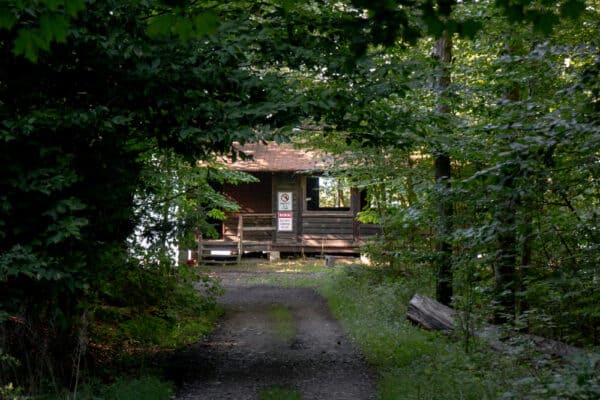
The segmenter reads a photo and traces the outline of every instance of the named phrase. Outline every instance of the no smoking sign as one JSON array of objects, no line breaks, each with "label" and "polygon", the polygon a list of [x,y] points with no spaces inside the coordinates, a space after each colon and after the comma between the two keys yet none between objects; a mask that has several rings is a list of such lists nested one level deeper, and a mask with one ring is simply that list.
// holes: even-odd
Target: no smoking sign
[{"label": "no smoking sign", "polygon": [[292,192],[278,192],[278,210],[281,211],[292,211]]}]

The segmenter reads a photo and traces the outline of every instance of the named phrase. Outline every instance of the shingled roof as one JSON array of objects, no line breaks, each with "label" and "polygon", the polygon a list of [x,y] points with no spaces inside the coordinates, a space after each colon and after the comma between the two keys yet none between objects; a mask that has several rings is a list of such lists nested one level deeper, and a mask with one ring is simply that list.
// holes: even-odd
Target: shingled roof
[{"label": "shingled roof", "polygon": [[234,144],[235,149],[242,152],[246,155],[252,158],[244,160],[239,158],[234,162],[228,159],[223,160],[227,167],[233,170],[253,172],[267,171],[284,172],[322,171],[333,164],[332,156],[320,152],[296,148],[291,144],[278,144],[274,142],[265,143],[249,143],[242,145],[238,144]]}]

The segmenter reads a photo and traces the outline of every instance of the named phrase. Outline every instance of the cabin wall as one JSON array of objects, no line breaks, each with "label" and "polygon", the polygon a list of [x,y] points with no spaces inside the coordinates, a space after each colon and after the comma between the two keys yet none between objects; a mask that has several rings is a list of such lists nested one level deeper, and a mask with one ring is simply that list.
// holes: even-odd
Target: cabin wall
[{"label": "cabin wall", "polygon": [[[268,172],[254,174],[261,182],[235,186],[225,185],[223,189],[225,195],[242,206],[240,212],[244,214],[262,214],[257,217],[244,216],[244,227],[262,227],[255,230],[244,231],[244,240],[250,247],[253,243],[262,242],[269,248],[284,248],[288,251],[300,250],[308,252],[320,252],[324,249],[346,251],[352,251],[357,248],[360,239],[377,233],[378,227],[359,224],[356,220],[356,214],[360,209],[360,191],[352,189],[350,210],[329,210],[307,211],[306,176],[289,172]],[[292,226],[290,231],[278,230],[278,216],[281,192],[292,194],[291,204]],[[223,225],[224,237],[225,241],[238,242],[238,213],[231,213]]]},{"label": "cabin wall", "polygon": [[[240,213],[272,213],[271,195],[272,185],[272,173],[268,172],[251,173],[260,182],[248,183],[244,183],[237,185],[224,184],[223,189],[223,194],[229,199],[236,202],[240,205]],[[237,213],[231,213],[223,223],[223,238],[230,241],[237,240],[238,232],[237,233],[238,220]],[[268,240],[272,237],[266,232],[253,234],[255,240]]]},{"label": "cabin wall", "polygon": [[223,185],[223,192],[227,198],[237,202],[241,207],[240,212],[245,213],[268,213],[272,212],[271,201],[271,195],[272,177],[271,173],[253,173],[252,175],[257,178],[260,182],[250,183],[244,183],[237,185],[227,184]]}]

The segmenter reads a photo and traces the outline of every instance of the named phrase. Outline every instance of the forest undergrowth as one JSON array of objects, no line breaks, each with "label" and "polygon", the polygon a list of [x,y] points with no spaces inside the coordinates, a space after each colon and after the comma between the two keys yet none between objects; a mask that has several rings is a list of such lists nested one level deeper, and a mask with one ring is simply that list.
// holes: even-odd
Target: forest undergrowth
[{"label": "forest undergrowth", "polygon": [[[186,267],[174,268],[139,268],[127,269],[106,284],[87,304],[87,322],[78,329],[79,336],[73,339],[81,343],[73,354],[66,355],[68,365],[72,371],[70,386],[53,379],[56,373],[51,367],[57,364],[53,347],[47,346],[57,341],[56,332],[50,324],[44,329],[34,330],[41,333],[35,337],[28,337],[27,332],[34,332],[26,319],[3,327],[0,337],[4,348],[13,350],[9,353],[1,353],[2,361],[1,378],[4,383],[0,388],[0,399],[19,400],[29,399],[52,400],[74,399],[115,400],[141,399],[148,400],[162,400],[171,398],[174,389],[173,383],[164,379],[160,363],[161,356],[189,344],[196,342],[212,330],[221,312],[216,303],[216,297],[222,292],[218,282],[197,271]],[[46,358],[44,370],[31,368],[34,364],[29,360],[34,357]]]}]

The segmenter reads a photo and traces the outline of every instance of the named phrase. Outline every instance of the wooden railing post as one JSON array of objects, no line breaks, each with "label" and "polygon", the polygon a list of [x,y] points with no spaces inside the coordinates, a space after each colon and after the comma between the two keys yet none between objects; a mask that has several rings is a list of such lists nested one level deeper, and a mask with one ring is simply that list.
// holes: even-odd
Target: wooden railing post
[{"label": "wooden railing post", "polygon": [[197,263],[199,267],[201,263],[203,258],[203,236],[201,232],[198,233],[197,253]]},{"label": "wooden railing post", "polygon": [[239,213],[238,220],[238,245],[237,264],[241,263],[241,259],[243,251],[243,215]]}]

